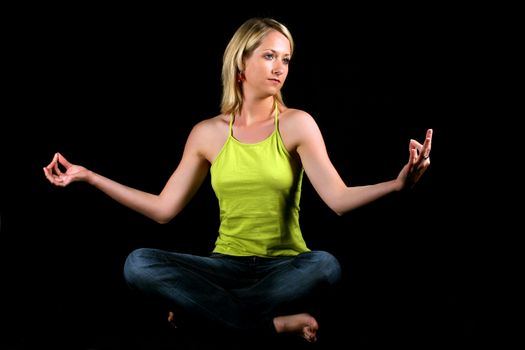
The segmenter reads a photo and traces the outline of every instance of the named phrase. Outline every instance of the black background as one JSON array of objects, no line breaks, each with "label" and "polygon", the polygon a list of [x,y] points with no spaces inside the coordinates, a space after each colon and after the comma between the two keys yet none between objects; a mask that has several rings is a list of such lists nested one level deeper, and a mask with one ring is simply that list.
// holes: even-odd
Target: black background
[{"label": "black background", "polygon": [[491,214],[479,199],[477,177],[465,179],[458,151],[473,128],[467,113],[472,97],[468,86],[475,85],[471,51],[481,31],[471,20],[469,13],[456,8],[427,8],[332,6],[328,3],[309,7],[302,5],[286,10],[273,3],[271,8],[247,9],[244,3],[218,9],[196,4],[185,9],[166,7],[29,7],[5,12],[10,21],[7,27],[8,91],[5,97],[10,107],[2,120],[1,255],[3,337],[0,344],[16,348],[122,349],[159,349],[177,342],[165,321],[167,313],[135,297],[124,284],[121,267],[131,249],[148,246],[206,255],[212,248],[218,225],[218,207],[208,179],[191,203],[171,223],[161,226],[118,204],[84,183],[76,183],[64,189],[51,186],[41,170],[58,150],[70,160],[127,185],[158,193],[179,162],[187,135],[195,122],[219,114],[221,61],[224,48],[236,28],[250,16],[271,16],[289,26],[297,46],[283,93],[287,106],[306,110],[317,120],[333,162],[348,185],[369,184],[394,178],[408,158],[408,143],[411,137],[423,141],[427,128],[434,128],[432,165],[414,190],[394,194],[339,218],[325,206],[305,177],[302,200],[303,233],[310,248],[328,250],[338,257],[344,270],[342,296],[320,346],[342,343],[356,349],[397,346],[423,348],[479,345],[497,339],[493,322],[486,316],[496,308],[488,299],[496,247],[479,230],[490,223]]}]

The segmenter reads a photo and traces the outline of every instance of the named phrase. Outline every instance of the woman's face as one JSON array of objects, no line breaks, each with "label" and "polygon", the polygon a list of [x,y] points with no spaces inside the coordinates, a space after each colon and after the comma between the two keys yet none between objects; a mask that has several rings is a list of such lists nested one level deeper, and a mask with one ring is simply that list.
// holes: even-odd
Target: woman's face
[{"label": "woman's face", "polygon": [[250,57],[245,60],[243,90],[251,89],[264,95],[275,95],[282,88],[287,76],[291,56],[290,52],[291,50],[289,41],[284,35],[277,31],[271,31],[263,39],[259,47],[256,48]]}]

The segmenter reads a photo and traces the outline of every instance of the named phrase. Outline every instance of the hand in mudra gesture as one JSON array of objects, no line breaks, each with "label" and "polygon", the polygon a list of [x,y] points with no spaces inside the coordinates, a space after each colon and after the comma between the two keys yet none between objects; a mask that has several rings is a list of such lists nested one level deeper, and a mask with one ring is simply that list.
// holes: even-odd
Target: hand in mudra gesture
[{"label": "hand in mudra gesture", "polygon": [[[59,153],[55,153],[55,154],[52,160],[47,166],[43,168],[44,173],[47,179],[54,185],[64,187],[75,181],[85,181],[87,177],[89,171],[85,167],[77,165],[71,163],[64,157]],[[61,166],[63,169],[62,171]]]}]

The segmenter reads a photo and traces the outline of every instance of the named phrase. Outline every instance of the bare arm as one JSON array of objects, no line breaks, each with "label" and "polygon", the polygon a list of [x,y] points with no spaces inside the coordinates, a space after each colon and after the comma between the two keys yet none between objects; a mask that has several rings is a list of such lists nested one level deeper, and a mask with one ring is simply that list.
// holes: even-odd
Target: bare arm
[{"label": "bare arm", "polygon": [[[190,134],[186,143],[182,158],[178,166],[165,185],[161,193],[157,195],[138,190],[119,183],[85,168],[71,163],[59,153],[55,154],[51,162],[43,169],[46,177],[52,184],[64,187],[75,181],[84,181],[94,186],[118,202],[160,223],[167,223],[181,211],[197,191],[207,174],[209,167],[209,162],[202,156],[201,147],[203,143],[200,129],[196,126]],[[59,165],[64,166],[65,172],[61,171]]]},{"label": "bare arm", "polygon": [[297,131],[297,151],[300,156],[303,166],[308,177],[313,186],[325,203],[335,212],[340,215],[376,200],[392,192],[411,187],[416,183],[430,164],[429,154],[431,146],[432,130],[428,129],[424,145],[412,139],[409,144],[409,161],[402,169],[397,178],[376,184],[360,186],[347,186],[341,178],[328,156],[323,138],[317,125],[310,115],[300,117],[297,123],[298,127],[293,129]]}]

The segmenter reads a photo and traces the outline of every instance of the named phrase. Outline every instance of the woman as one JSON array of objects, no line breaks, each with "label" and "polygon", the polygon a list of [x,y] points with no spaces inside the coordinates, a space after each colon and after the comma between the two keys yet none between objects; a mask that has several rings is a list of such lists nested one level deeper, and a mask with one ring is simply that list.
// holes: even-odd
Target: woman
[{"label": "woman", "polygon": [[130,253],[124,266],[124,276],[129,286],[145,294],[157,297],[170,304],[169,320],[180,325],[190,323],[246,333],[297,333],[309,341],[316,342],[319,325],[309,306],[312,299],[321,297],[340,281],[341,271],[337,259],[328,252],[310,250],[304,241],[299,224],[299,207],[302,179],[305,173],[322,200],[337,214],[341,215],[393,192],[412,187],[430,165],[432,130],[428,130],[423,144],[411,139],[409,145],[409,159],[395,179],[367,186],[346,186],[331,162],[320,131],[313,117],[304,111],[286,107],[280,92],[286,79],[294,47],[293,37],[284,25],[270,18],[253,18],[240,25],[225,49],[222,72],[223,92],[220,114],[200,122],[194,126],[188,137],[181,160],[159,195],[148,193],[123,185],[85,168],[71,163],[58,152],[44,169],[45,176],[52,184],[64,187],[75,181],[85,181],[124,205],[160,223],[167,223],[185,207],[210,171],[212,184],[220,205],[220,227],[214,250],[210,256],[198,256],[147,248],[138,249]]}]

